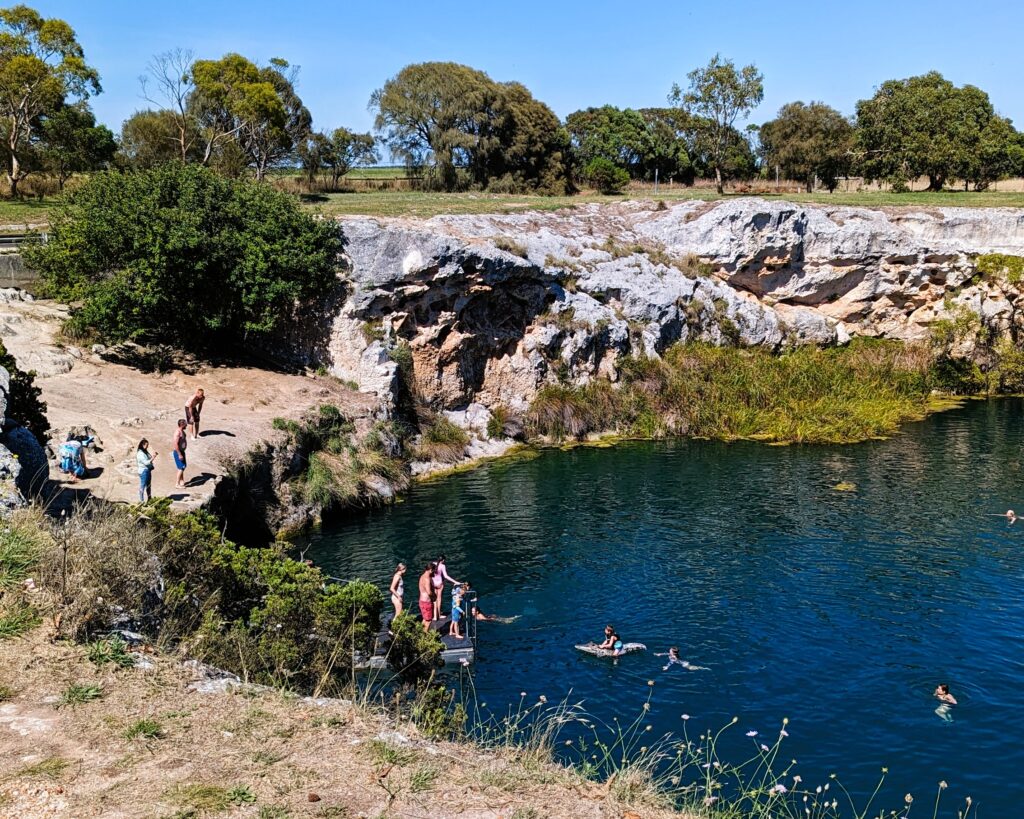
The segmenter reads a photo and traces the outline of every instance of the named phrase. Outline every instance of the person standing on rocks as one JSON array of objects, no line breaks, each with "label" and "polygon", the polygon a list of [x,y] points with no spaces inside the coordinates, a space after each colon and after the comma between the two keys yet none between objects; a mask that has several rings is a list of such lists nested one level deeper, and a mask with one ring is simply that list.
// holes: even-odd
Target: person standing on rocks
[{"label": "person standing on rocks", "polygon": [[419,596],[418,600],[420,612],[423,619],[424,631],[429,632],[434,612],[434,592],[432,584],[432,578],[436,570],[436,564],[430,561],[419,578],[418,585]]},{"label": "person standing on rocks", "polygon": [[139,477],[139,500],[143,503],[147,500],[151,499],[151,493],[152,471],[154,467],[153,460],[158,453],[148,451],[149,442],[144,437],[139,443],[137,448],[136,457],[137,466]]},{"label": "person standing on rocks", "polygon": [[396,619],[402,613],[404,602],[404,574],[407,568],[405,562],[398,562],[390,587],[391,600],[395,610],[395,615]]},{"label": "person standing on rocks", "polygon": [[184,471],[187,465],[186,455],[187,441],[187,436],[186,432],[187,422],[185,419],[179,419],[177,423],[177,427],[174,438],[173,449],[173,456],[177,472],[176,488],[184,488],[185,484],[184,479]]},{"label": "person standing on rocks", "polygon": [[198,439],[201,409],[205,400],[204,390],[201,388],[197,388],[194,394],[185,405],[185,415],[187,423],[191,430],[193,440]]}]

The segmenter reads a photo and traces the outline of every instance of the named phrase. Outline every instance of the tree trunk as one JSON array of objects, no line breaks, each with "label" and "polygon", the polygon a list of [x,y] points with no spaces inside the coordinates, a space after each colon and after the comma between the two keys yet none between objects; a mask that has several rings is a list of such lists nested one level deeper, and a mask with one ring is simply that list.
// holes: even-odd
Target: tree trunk
[{"label": "tree trunk", "polygon": [[937,175],[929,174],[929,183],[928,190],[935,192],[941,191],[943,187],[945,178],[944,175]]},{"label": "tree trunk", "polygon": [[20,163],[16,154],[12,148],[10,151],[10,168],[7,173],[9,183],[10,195],[12,199],[16,198],[18,194],[18,185],[20,181]]},{"label": "tree trunk", "polygon": [[813,177],[809,177],[805,182],[805,186],[807,194],[813,193],[814,182],[813,181]]},{"label": "tree trunk", "polygon": [[724,190],[722,176],[720,166],[716,163],[715,169],[716,181],[716,189],[719,195],[724,194]]}]

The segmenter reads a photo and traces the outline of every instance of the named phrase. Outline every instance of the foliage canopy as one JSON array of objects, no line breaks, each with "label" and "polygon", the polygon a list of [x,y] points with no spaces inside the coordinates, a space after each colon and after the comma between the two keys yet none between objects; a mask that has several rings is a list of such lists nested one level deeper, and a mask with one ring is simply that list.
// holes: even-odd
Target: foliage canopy
[{"label": "foliage canopy", "polygon": [[501,192],[527,192],[557,194],[566,193],[568,137],[556,115],[518,82],[501,83],[468,66],[445,62],[429,62],[406,66],[372,95],[370,105],[377,112],[374,126],[393,155],[415,169],[423,169],[430,186],[449,191],[473,187]]},{"label": "foliage canopy", "polygon": [[1009,121],[996,115],[987,94],[974,86],[957,87],[936,71],[922,75],[883,83],[872,98],[859,101],[856,108],[857,140],[864,173],[868,178],[889,180],[899,187],[920,176],[929,177],[929,190],[941,190],[947,180],[956,177],[981,187],[1010,172],[1020,149]]},{"label": "foliage canopy", "polygon": [[326,293],[335,283],[342,243],[335,224],[312,219],[291,197],[261,185],[225,179],[205,168],[174,163],[146,171],[99,173],[69,195],[52,211],[49,242],[25,247],[25,262],[40,271],[50,295],[63,300],[82,302],[72,317],[79,327],[91,329],[110,340],[138,339],[171,342],[193,349],[275,331],[290,321],[298,307]]},{"label": "foliage canopy", "polygon": [[837,178],[847,174],[852,162],[853,130],[851,123],[836,110],[821,102],[812,102],[806,105],[800,101],[783,105],[775,119],[763,125],[760,130],[761,148],[769,171],[777,165],[786,178],[804,182],[808,192],[812,191],[815,178],[820,178],[830,191],[834,190]]}]

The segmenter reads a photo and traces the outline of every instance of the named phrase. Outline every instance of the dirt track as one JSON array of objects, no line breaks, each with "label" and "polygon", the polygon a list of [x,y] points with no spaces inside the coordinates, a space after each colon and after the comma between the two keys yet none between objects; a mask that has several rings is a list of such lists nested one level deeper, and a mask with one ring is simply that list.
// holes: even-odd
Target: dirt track
[{"label": "dirt track", "polygon": [[[348,413],[365,414],[372,409],[376,398],[346,388],[335,379],[284,373],[250,367],[201,365],[193,375],[182,372],[152,373],[105,360],[87,350],[61,346],[54,341],[66,309],[47,301],[25,302],[0,302],[0,337],[23,369],[35,369],[53,431],[88,425],[95,430],[103,451],[86,454],[91,476],[73,485],[54,468],[50,477],[80,495],[88,493],[113,501],[135,501],[139,489],[134,455],[139,439],[146,437],[157,454],[152,486],[153,496],[169,496],[182,506],[200,505],[212,492],[216,481],[230,461],[241,456],[259,442],[275,438],[272,421],[275,417],[296,418],[314,404],[331,403]],[[198,386],[204,388],[207,396],[198,440],[188,439],[186,489],[176,489],[172,451],[177,419],[184,417],[184,404]]]}]

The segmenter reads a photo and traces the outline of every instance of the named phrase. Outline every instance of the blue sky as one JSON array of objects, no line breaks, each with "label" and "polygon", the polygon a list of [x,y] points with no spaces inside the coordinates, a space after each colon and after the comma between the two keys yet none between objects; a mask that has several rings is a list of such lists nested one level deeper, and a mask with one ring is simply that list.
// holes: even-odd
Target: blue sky
[{"label": "blue sky", "polygon": [[765,75],[765,101],[751,121],[768,120],[786,101],[820,99],[848,114],[883,81],[937,69],[957,84],[973,83],[988,92],[997,110],[1024,129],[1024,4],[1000,0],[949,1],[863,0],[857,2],[765,0],[646,2],[457,2],[453,0],[364,2],[178,0],[168,3],[120,0],[28,0],[42,15],[63,17],[76,29],[89,61],[100,71],[105,92],[92,102],[99,119],[117,131],[123,119],[145,104],[140,98],[138,78],[152,54],[180,46],[210,58],[233,50],[259,62],[280,56],[301,67],[299,90],[319,128],[347,127],[369,131],[373,121],[366,104],[372,91],[409,62],[455,60],[483,70],[498,80],[519,80],[562,117],[579,108],[604,104],[637,107],[663,105],[673,82],[685,83],[685,74],[719,52],[740,64],[755,62]]}]

